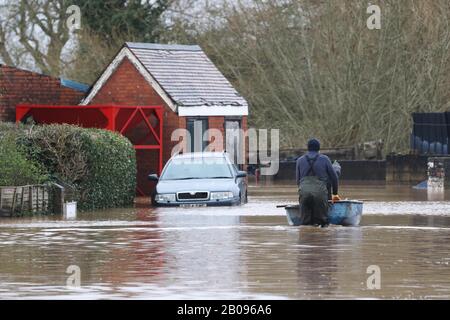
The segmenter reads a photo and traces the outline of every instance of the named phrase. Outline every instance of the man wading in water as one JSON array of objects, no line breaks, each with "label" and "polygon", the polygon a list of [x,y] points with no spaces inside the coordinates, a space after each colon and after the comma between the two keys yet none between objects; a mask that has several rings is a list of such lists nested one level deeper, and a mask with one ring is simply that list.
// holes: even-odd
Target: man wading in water
[{"label": "man wading in water", "polygon": [[[296,165],[296,179],[299,190],[299,200],[302,224],[305,225],[319,225],[323,227],[328,225],[328,213],[329,205],[328,200],[339,201],[338,190],[338,177],[329,158],[325,155],[319,154],[320,146],[320,142],[315,139],[311,139],[308,143],[308,153],[298,159]],[[333,197],[327,188],[327,185],[331,186]]]}]

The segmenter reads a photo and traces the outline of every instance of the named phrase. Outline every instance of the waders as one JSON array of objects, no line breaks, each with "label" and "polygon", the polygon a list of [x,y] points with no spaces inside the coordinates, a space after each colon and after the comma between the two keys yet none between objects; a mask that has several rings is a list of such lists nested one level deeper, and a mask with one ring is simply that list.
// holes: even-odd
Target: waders
[{"label": "waders", "polygon": [[302,224],[305,225],[319,225],[323,226],[328,225],[328,210],[329,208],[327,183],[315,175],[314,169],[314,165],[319,155],[312,159],[308,157],[307,158],[310,167],[307,176],[301,179],[299,187],[299,200]]}]

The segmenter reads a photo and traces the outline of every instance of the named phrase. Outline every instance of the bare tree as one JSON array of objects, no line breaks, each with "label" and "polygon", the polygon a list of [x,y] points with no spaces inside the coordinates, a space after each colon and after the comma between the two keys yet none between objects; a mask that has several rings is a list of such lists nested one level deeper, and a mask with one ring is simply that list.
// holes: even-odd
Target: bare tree
[{"label": "bare tree", "polygon": [[[0,57],[6,64],[37,69],[44,73],[55,76],[75,76],[74,80],[89,81],[95,80],[100,72],[105,66],[111,57],[125,41],[156,41],[163,26],[161,16],[170,5],[172,0],[129,0],[125,1],[73,0],[0,0],[1,9],[0,14]],[[70,15],[65,12],[70,5],[78,5],[81,12],[81,30],[72,33],[65,24]]]},{"label": "bare tree", "polygon": [[370,140],[384,139],[386,152],[408,150],[411,118],[411,113],[419,111],[441,111],[449,108],[450,86],[448,74],[450,70],[450,30],[449,26],[450,4],[447,0],[426,1],[416,0],[390,0],[379,2],[382,12],[382,30],[369,30],[366,25],[368,3],[354,1],[278,0],[261,2],[256,0],[236,0],[233,4],[225,3],[220,10],[210,10],[207,15],[209,23],[194,27],[189,19],[178,19],[179,26],[170,32],[178,31],[181,35],[169,34],[171,38],[199,42],[219,67],[251,103],[250,124],[257,127],[281,128],[282,147],[302,147],[310,136],[319,137],[328,147],[347,146]]},{"label": "bare tree", "polygon": [[0,28],[0,55],[7,64],[16,65],[26,64],[27,59],[42,72],[48,74],[58,76],[61,74],[61,69],[65,62],[63,58],[63,51],[70,39],[70,34],[66,24],[66,11],[67,7],[66,0],[20,0],[15,2],[10,1],[4,4],[4,16]]}]

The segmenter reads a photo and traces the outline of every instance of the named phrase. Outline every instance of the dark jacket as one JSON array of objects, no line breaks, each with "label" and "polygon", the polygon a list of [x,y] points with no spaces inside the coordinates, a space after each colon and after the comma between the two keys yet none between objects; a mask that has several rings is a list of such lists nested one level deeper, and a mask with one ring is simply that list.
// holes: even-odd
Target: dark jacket
[{"label": "dark jacket", "polygon": [[314,171],[316,176],[323,181],[331,184],[334,195],[338,194],[338,177],[335,171],[329,158],[325,155],[320,154],[317,152],[310,152],[297,159],[296,168],[296,181],[298,186],[302,178],[303,178],[309,174],[312,175],[310,172],[310,166],[307,157],[314,159],[318,154],[318,157],[314,165]]}]

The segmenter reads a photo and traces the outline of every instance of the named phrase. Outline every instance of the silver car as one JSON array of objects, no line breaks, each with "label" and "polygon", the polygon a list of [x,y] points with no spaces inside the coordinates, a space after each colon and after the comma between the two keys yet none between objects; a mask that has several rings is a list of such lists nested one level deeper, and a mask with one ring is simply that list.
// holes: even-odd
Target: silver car
[{"label": "silver car", "polygon": [[247,203],[247,173],[244,171],[239,171],[230,159],[227,153],[213,152],[202,152],[200,153],[189,153],[175,156],[171,158],[165,166],[160,177],[154,174],[149,175],[149,181],[157,181],[156,189],[152,197],[152,204],[158,206],[195,206],[218,205],[233,205]]}]

